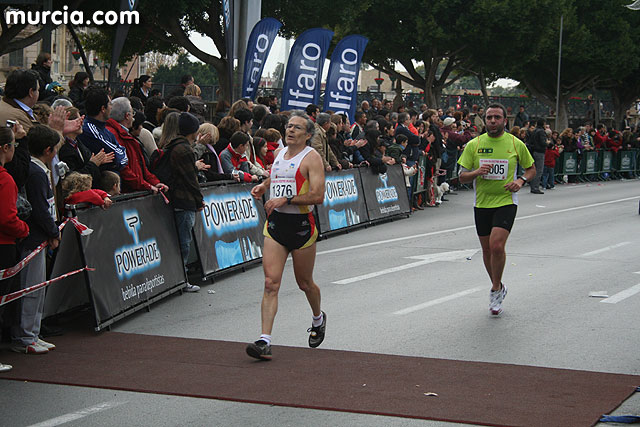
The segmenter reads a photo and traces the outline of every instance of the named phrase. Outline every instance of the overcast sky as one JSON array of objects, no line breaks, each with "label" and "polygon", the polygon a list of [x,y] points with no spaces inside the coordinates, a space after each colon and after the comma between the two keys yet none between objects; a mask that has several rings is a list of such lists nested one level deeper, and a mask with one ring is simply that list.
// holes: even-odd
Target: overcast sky
[{"label": "overcast sky", "polygon": [[[286,51],[286,40],[278,35],[267,59],[263,73],[264,76],[273,73],[278,62],[284,63],[288,54]],[[203,36],[198,33],[192,32],[190,38],[191,41],[201,50],[207,53],[218,56],[219,54],[211,38]],[[510,87],[518,84],[518,82],[510,79],[500,79],[494,84],[498,86]],[[326,60],[323,70],[323,79],[326,79],[328,72],[328,66],[330,61]],[[399,64],[396,66],[398,70],[405,70]],[[196,57],[190,56],[191,61],[198,61]],[[293,45],[293,41],[291,41],[291,45]]]}]

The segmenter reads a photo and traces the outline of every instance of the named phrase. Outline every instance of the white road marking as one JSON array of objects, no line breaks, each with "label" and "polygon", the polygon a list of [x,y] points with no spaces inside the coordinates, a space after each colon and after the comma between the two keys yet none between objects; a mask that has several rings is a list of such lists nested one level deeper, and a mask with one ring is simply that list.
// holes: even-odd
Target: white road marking
[{"label": "white road marking", "polygon": [[[461,227],[460,227],[419,234],[415,234],[403,237],[396,238],[372,242],[317,252],[317,255],[322,255],[346,251],[378,245],[383,245],[408,240],[416,239],[443,234],[471,229],[475,229],[475,225],[470,225]],[[552,211],[517,217],[516,221],[538,217],[547,215],[551,215],[600,206],[633,200],[640,198],[640,196],[636,196],[604,202],[603,202]]]},{"label": "white road marking", "polygon": [[403,315],[407,314],[430,307],[435,305],[456,299],[489,288],[486,286],[480,286],[475,288],[474,288],[463,291],[447,296],[430,301],[417,305],[413,306],[397,311],[392,314],[396,315]]},{"label": "white road marking", "polygon": [[622,242],[617,244],[605,247],[600,249],[585,253],[579,256],[586,257],[598,254],[617,248],[631,244],[631,242]]},{"label": "white road marking", "polygon": [[29,426],[30,427],[54,427],[80,419],[93,414],[125,404],[127,402],[111,401],[105,402],[86,408],[54,418]]},{"label": "white road marking", "polygon": [[452,261],[466,259],[467,257],[471,257],[478,252],[478,249],[472,249],[468,250],[463,250],[416,256],[408,257],[404,257],[410,259],[419,259],[420,261],[394,267],[354,277],[333,282],[335,284],[347,284],[380,276],[432,263],[440,261]]},{"label": "white road marking", "polygon": [[629,288],[599,302],[606,303],[615,304],[640,292],[640,284],[639,284]]}]

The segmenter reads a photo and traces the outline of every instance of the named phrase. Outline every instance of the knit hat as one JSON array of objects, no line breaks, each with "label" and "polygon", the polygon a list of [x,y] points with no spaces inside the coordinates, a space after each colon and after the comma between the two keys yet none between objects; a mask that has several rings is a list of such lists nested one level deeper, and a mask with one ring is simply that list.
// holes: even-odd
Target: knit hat
[{"label": "knit hat", "polygon": [[448,118],[445,118],[443,123],[445,128],[455,123],[455,119],[451,117],[446,117]]},{"label": "knit hat", "polygon": [[197,118],[193,115],[187,112],[180,113],[179,122],[179,131],[180,135],[185,136],[192,134],[197,132],[199,128],[199,122]]}]

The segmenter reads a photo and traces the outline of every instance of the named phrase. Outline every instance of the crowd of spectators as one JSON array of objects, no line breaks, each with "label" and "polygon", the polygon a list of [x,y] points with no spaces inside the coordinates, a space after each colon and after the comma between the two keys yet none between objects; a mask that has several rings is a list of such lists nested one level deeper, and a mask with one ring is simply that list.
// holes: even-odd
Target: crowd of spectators
[{"label": "crowd of spectators", "polygon": [[[70,84],[69,97],[64,97],[52,90],[47,71],[51,59],[44,53],[32,70],[15,70],[9,74],[0,108],[0,123],[9,127],[0,129],[0,192],[3,198],[0,267],[10,266],[44,240],[53,250],[60,240],[55,222],[61,219],[65,204],[86,203],[108,208],[117,194],[141,191],[165,192],[174,209],[183,259],[186,264],[195,212],[202,208],[203,199],[199,184],[218,181],[257,182],[269,176],[276,150],[286,145],[285,129],[290,112],[279,110],[276,96],[239,100],[230,105],[223,101],[219,102],[210,122],[200,91],[192,76],[184,75],[180,86],[164,97],[152,88],[152,76],[144,75],[137,79],[129,97],[121,92],[112,94],[104,88],[90,84],[88,74],[79,72]],[[312,103],[305,110],[316,126],[311,145],[321,155],[326,172],[366,166],[374,173],[385,173],[389,165],[402,164],[413,209],[422,209],[444,181],[454,179],[458,156],[467,142],[484,131],[483,108],[474,105],[471,111],[395,105],[388,100],[363,101],[351,121],[347,115],[323,110]],[[532,123],[523,105],[510,126],[510,132],[524,141],[539,158],[540,172],[538,177],[544,189],[553,188],[555,163],[561,151],[582,153],[589,150],[638,148],[640,143],[638,128],[632,129],[630,124],[621,132],[599,124],[595,129],[588,123],[576,130],[553,131],[542,121]],[[42,290],[22,299],[14,313],[3,316],[8,322],[14,350],[26,353],[45,353],[56,347],[39,337],[44,294]],[[30,286],[45,280],[44,254],[42,259],[30,263],[17,280],[2,281],[3,292]],[[426,195],[411,195],[419,160],[423,154],[426,158],[425,178],[432,190]],[[31,206],[31,216],[19,218],[18,206],[26,200]],[[187,291],[198,291],[198,286],[188,284]]]}]

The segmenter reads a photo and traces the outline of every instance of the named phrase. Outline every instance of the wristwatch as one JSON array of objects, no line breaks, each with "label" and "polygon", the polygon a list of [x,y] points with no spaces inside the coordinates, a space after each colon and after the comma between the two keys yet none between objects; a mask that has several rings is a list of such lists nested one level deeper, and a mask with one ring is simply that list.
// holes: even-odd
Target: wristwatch
[{"label": "wristwatch", "polygon": [[287,197],[287,205],[291,205],[291,204],[293,197]]},{"label": "wristwatch", "polygon": [[525,184],[528,182],[526,178],[524,177],[526,176],[520,176],[516,179],[522,179]]}]

